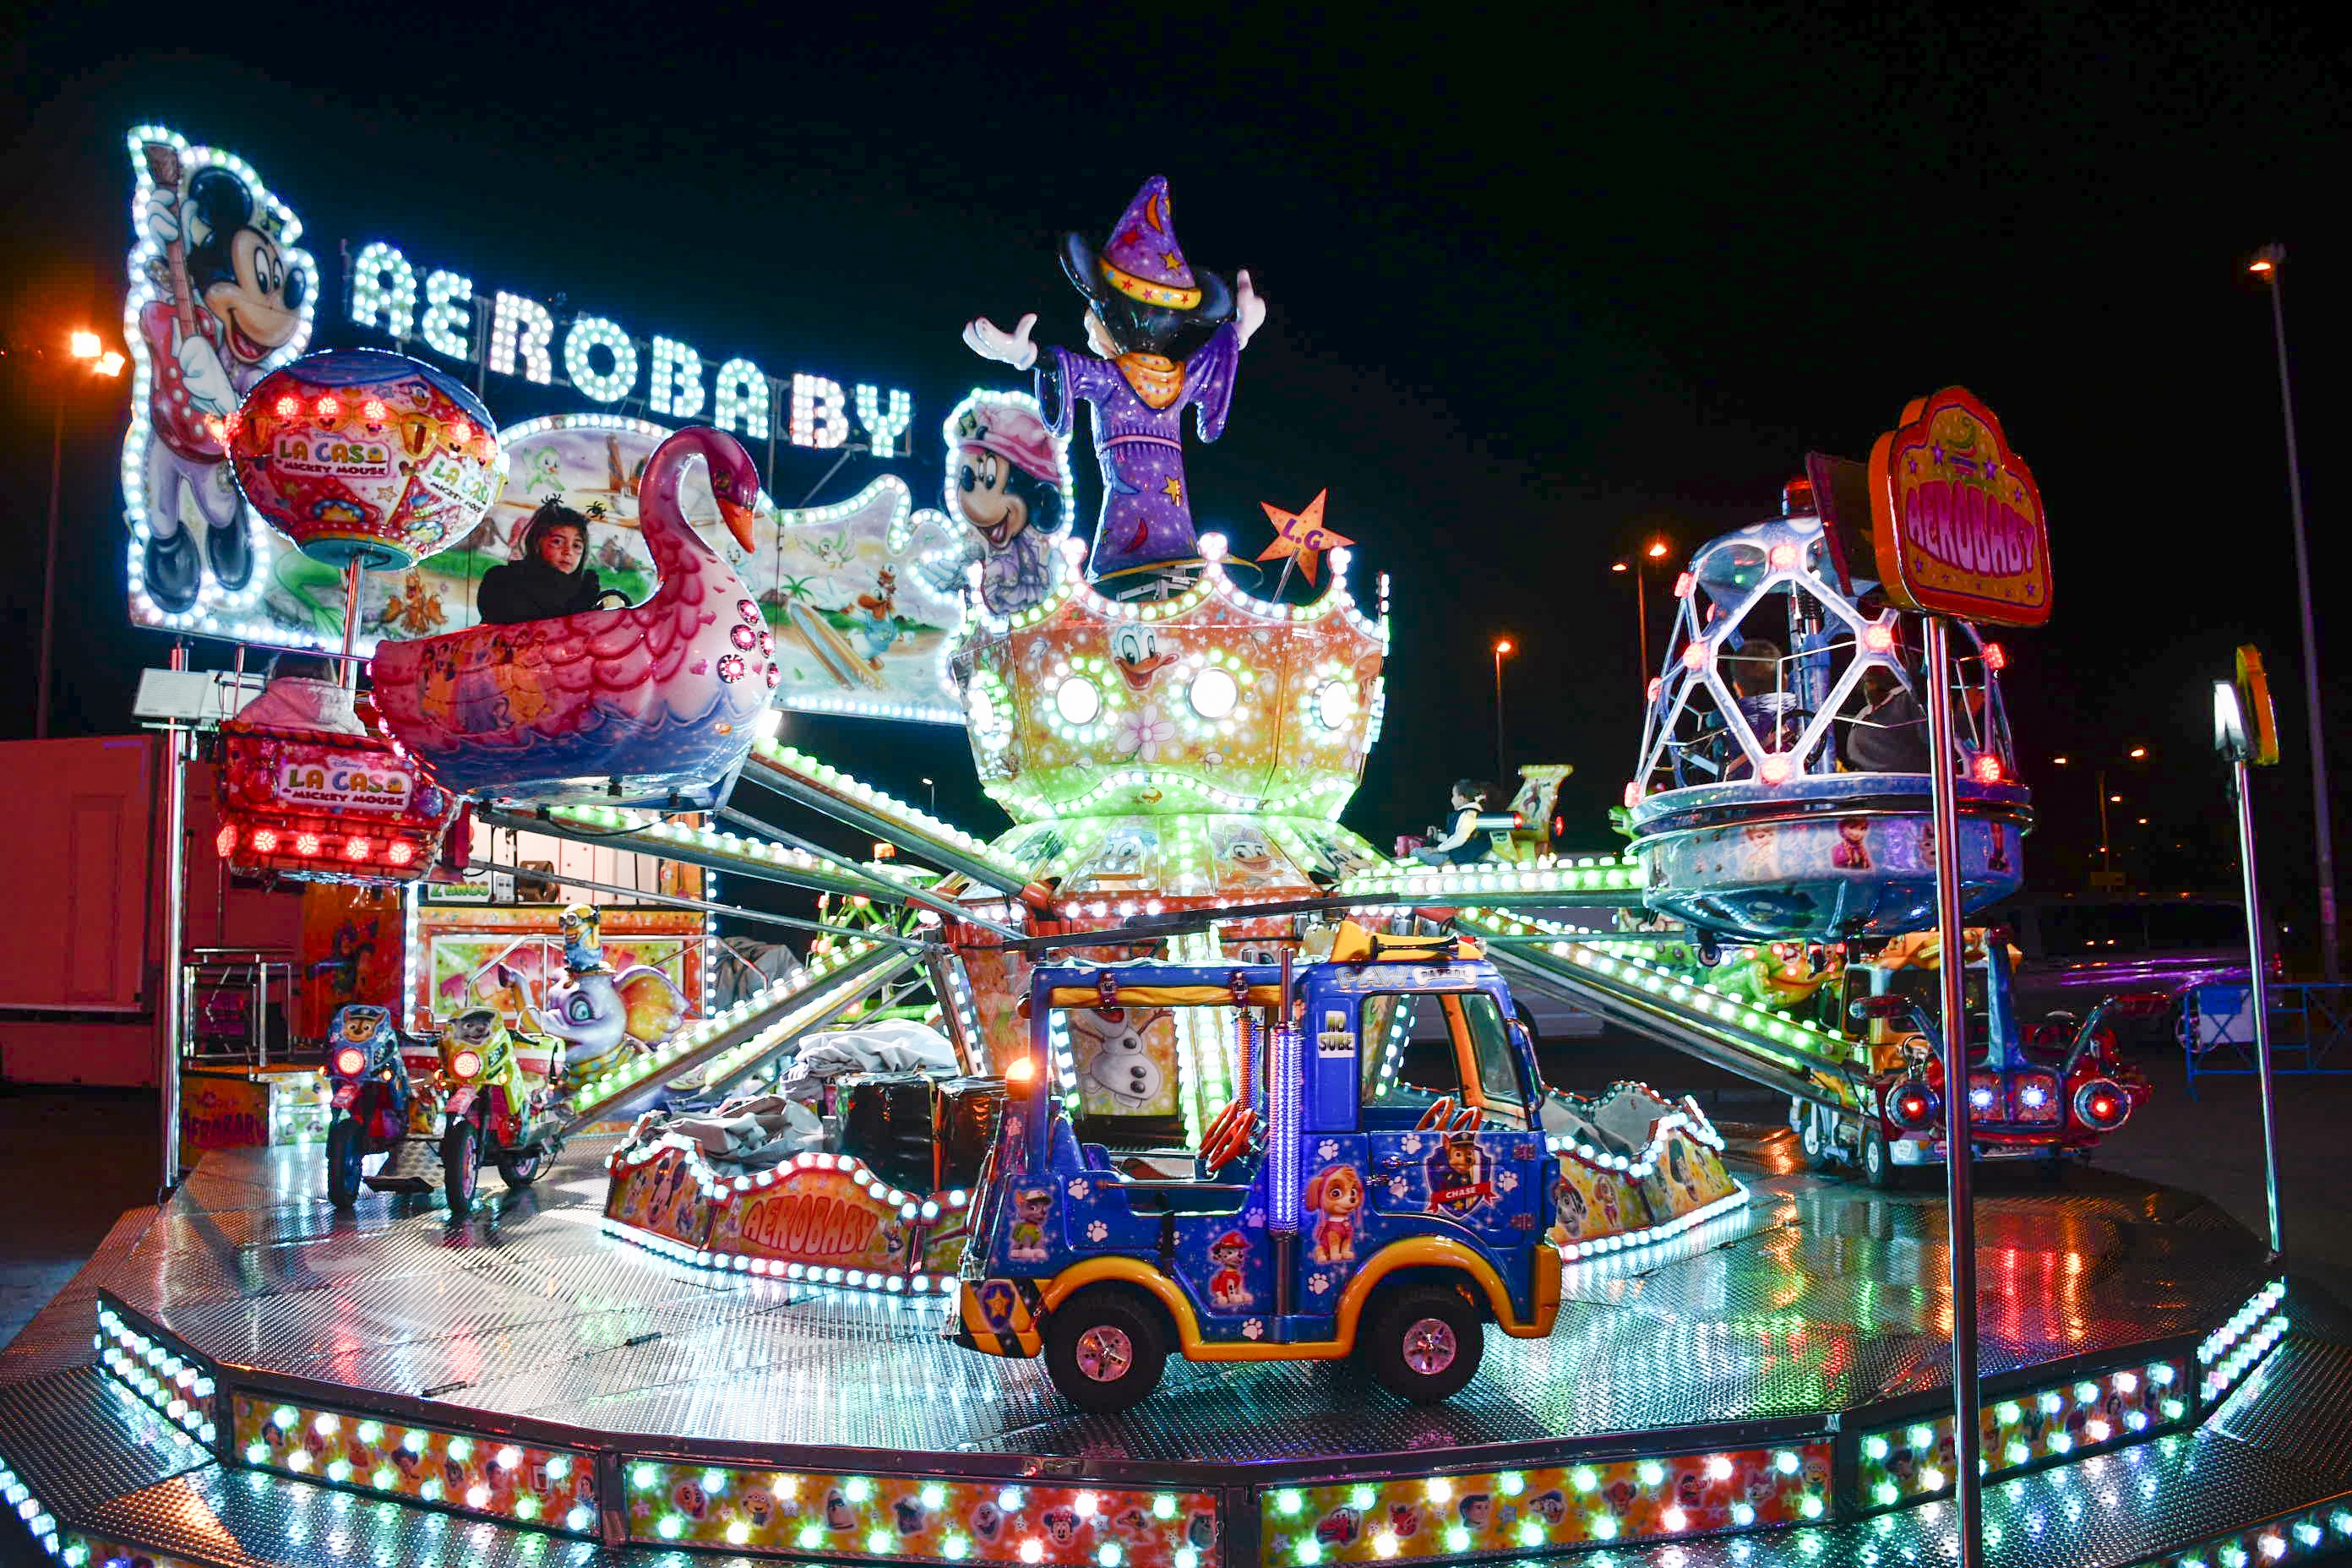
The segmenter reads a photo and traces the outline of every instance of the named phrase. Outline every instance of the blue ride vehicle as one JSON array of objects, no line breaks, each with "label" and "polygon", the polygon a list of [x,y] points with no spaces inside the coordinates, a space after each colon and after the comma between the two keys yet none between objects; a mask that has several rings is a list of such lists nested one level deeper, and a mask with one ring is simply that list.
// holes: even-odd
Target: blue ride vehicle
[{"label": "blue ride vehicle", "polygon": [[[1360,1351],[1373,1377],[1394,1393],[1419,1403],[1446,1398],[1475,1374],[1486,1322],[1517,1338],[1549,1334],[1559,1307],[1561,1256],[1551,1241],[1559,1170],[1544,1132],[1545,1090],[1507,984],[1470,939],[1377,937],[1351,924],[1342,928],[1329,961],[1303,965],[1139,963],[1038,967],[1026,999],[1032,1054],[1011,1067],[1007,1107],[982,1173],[951,1339],[992,1355],[1045,1358],[1057,1388],[1082,1408],[1120,1410],[1151,1393],[1171,1353],[1202,1362],[1339,1359]],[[1071,1028],[1164,1008],[1202,1053],[1221,1056],[1234,1098],[1203,1130],[1189,1168],[1114,1155],[1073,1130],[1080,1096],[1056,1093],[1049,1070]],[[1444,1019],[1460,1082],[1453,1092],[1411,1088],[1397,1071],[1415,1004]]]}]

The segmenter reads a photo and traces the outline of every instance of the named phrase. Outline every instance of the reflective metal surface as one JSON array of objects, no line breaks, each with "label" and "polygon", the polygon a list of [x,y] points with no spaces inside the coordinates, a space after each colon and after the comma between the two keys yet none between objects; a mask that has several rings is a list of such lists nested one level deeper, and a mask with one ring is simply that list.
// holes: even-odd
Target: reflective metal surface
[{"label": "reflective metal surface", "polygon": [[[1752,1175],[1753,1204],[1662,1247],[1570,1268],[1557,1332],[1540,1341],[1490,1337],[1481,1374],[1445,1405],[1414,1407],[1381,1392],[1351,1363],[1171,1364],[1158,1394],[1118,1415],[1079,1415],[1049,1385],[1042,1363],[981,1357],[939,1340],[940,1308],[688,1268],[601,1232],[604,1139],[582,1140],[532,1192],[509,1194],[489,1179],[475,1219],[452,1226],[438,1198],[366,1194],[347,1215],[328,1208],[315,1150],[214,1154],[163,1209],[131,1215],[0,1364],[0,1455],[92,1539],[141,1541],[207,1562],[592,1562],[599,1549],[245,1471],[226,1472],[116,1384],[86,1368],[100,1286],[212,1357],[365,1390],[658,1438],[819,1444],[971,1464],[987,1455],[1092,1465],[1318,1461],[1426,1472],[1463,1447],[1552,1442],[1775,1417],[1806,1423],[1942,1388],[1950,1317],[1942,1210],[1932,1193],[1883,1193],[1796,1174]],[[2294,1305],[2298,1332],[2195,1432],[1991,1486],[1985,1497],[1993,1563],[2111,1563],[2162,1555],[2352,1486],[2352,1354],[2340,1310]],[[2270,1279],[2258,1240],[2180,1194],[2078,1172],[2065,1189],[1996,1185],[1979,1204],[1981,1355],[1986,1375],[2212,1328]],[[1931,1504],[1787,1535],[1616,1550],[1615,1564],[1951,1562],[1948,1508]]]}]

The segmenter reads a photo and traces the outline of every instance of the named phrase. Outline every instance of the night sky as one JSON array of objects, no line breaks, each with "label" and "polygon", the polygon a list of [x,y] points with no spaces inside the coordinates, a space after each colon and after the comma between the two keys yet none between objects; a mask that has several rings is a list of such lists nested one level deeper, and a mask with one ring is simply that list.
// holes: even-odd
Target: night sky
[{"label": "night sky", "polygon": [[[727,354],[914,391],[919,456],[892,464],[929,500],[941,416],[970,386],[1009,383],[957,341],[966,317],[1041,311],[1040,341],[1077,343],[1080,305],[1053,259],[1060,229],[1100,239],[1145,174],[1170,177],[1178,234],[1195,266],[1250,270],[1272,313],[1244,355],[1227,437],[1188,456],[1199,517],[1252,555],[1268,538],[1257,501],[1295,508],[1328,486],[1330,524],[1359,541],[1357,580],[1396,579],[1389,727],[1347,821],[1381,844],[1433,818],[1453,775],[1492,773],[1491,638],[1519,642],[1505,678],[1511,762],[1571,761],[1570,838],[1600,848],[1639,732],[1633,587],[1608,565],[1658,532],[1677,549],[1769,514],[1809,448],[1861,458],[1908,398],[1958,382],[1989,402],[2036,472],[2052,518],[2058,609],[2047,632],[2011,637],[2008,696],[2044,823],[2028,856],[2035,885],[2077,887],[2096,827],[2091,784],[2048,763],[2154,748],[2117,814],[2116,860],[2144,888],[2230,884],[2221,770],[2209,751],[2207,684],[2252,639],[2274,670],[2289,762],[2261,785],[2273,894],[2298,934],[2308,926],[2310,806],[2284,463],[2268,300],[2242,267],[2260,243],[2282,239],[2331,720],[2344,720],[2352,647],[2336,603],[2347,309],[2340,203],[2352,142],[2346,34],[2317,9],[1895,7],[1651,14],[1351,10],[1313,28],[1164,7],[876,14],[814,22],[782,7],[678,23],[668,9],[550,8],[488,24],[462,8],[182,12],[184,37],[44,17],[19,24],[5,61],[9,137],[0,426],[11,544],[0,614],[23,676],[0,682],[0,736],[30,735],[50,405],[26,353],[88,321],[118,342],[131,185],[122,132],[147,119],[242,153],[301,215],[330,281],[318,342],[373,342],[342,324],[336,242],[392,238],[414,258]],[[126,408],[97,393],[73,408],[63,464],[59,731],[121,731],[138,668],[164,662],[163,638],[125,630],[116,458]],[[943,811],[981,833],[1000,830],[957,731],[792,719],[787,735],[892,789],[937,777]],[[488,401],[503,421],[585,404],[493,376]],[[783,447],[769,487],[788,502],[814,484],[834,456]],[[879,468],[854,458],[817,500],[855,494]],[[1084,447],[1075,452],[1087,518],[1098,500]],[[1669,602],[1654,584],[1654,645]]]}]

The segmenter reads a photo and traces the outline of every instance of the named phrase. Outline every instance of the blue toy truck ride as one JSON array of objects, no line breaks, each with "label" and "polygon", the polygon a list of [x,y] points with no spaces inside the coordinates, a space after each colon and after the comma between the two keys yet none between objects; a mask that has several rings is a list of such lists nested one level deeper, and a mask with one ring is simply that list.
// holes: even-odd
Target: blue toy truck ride
[{"label": "blue toy truck ride", "polygon": [[[1475,1374],[1487,1321],[1516,1338],[1548,1335],[1559,1310],[1561,1256],[1551,1242],[1558,1169],[1540,1121],[1544,1091],[1507,985],[1471,939],[1379,937],[1351,924],[1342,928],[1328,961],[1304,965],[1134,963],[1038,967],[1026,997],[1032,1055],[1010,1068],[1007,1108],[982,1172],[951,1339],[989,1354],[1045,1358],[1055,1385],[1076,1405],[1097,1412],[1129,1407],[1154,1390],[1171,1352],[1199,1361],[1324,1360],[1360,1354],[1379,1383],[1416,1403],[1445,1399]],[[1129,1016],[1163,1008],[1234,1093],[1182,1169],[1166,1158],[1118,1160],[1073,1130],[1079,1101],[1054,1093],[1047,1071],[1058,1035],[1088,1016]],[[1414,1005],[1444,1017],[1459,1083],[1454,1093],[1406,1086],[1396,1074]]]}]

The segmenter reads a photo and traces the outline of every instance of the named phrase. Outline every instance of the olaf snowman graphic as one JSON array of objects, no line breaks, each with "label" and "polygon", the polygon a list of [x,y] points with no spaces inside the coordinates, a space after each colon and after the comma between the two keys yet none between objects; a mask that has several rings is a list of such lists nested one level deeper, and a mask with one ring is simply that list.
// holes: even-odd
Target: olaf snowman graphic
[{"label": "olaf snowman graphic", "polygon": [[1111,1097],[1123,1112],[1137,1113],[1160,1097],[1164,1085],[1164,1073],[1151,1054],[1133,1012],[1121,1008],[1077,1015],[1073,1023],[1077,1033],[1094,1046],[1086,1073],[1095,1087]]}]

